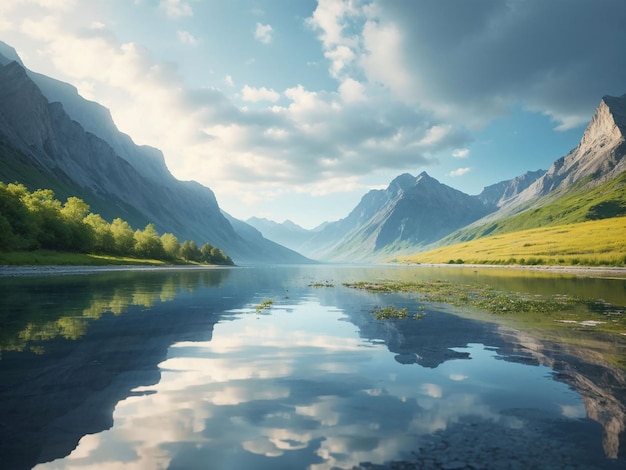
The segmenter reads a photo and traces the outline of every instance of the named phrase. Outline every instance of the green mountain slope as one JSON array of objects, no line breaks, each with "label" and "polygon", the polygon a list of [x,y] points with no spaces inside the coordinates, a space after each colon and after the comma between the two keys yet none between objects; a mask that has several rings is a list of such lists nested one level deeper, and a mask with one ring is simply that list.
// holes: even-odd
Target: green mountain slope
[{"label": "green mountain slope", "polygon": [[598,220],[626,215],[626,173],[622,173],[620,176],[604,184],[590,188],[587,180],[576,183],[565,190],[558,190],[533,202],[531,207],[524,211],[510,217],[490,222],[480,226],[460,230],[443,239],[437,246],[445,246],[490,236],[498,235],[542,227],[552,227],[560,225],[577,223],[594,220]]}]

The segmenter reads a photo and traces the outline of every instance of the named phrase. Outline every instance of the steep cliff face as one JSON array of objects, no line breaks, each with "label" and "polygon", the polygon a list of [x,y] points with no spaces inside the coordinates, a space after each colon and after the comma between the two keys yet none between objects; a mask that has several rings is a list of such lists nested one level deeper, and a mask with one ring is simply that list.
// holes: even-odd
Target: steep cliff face
[{"label": "steep cliff face", "polygon": [[49,93],[68,102],[77,118],[84,120],[94,132],[86,131],[83,125],[68,115],[63,104],[59,102],[50,102],[20,63],[0,55],[0,141],[5,146],[15,149],[25,156],[33,166],[74,184],[110,206],[110,212],[129,219],[131,214],[140,215],[134,219],[154,222],[160,232],[171,232],[181,239],[193,240],[200,244],[208,242],[221,248],[238,263],[281,262],[304,262],[305,258],[262,237],[246,238],[251,234],[240,224],[240,234],[222,214],[212,190],[194,182],[182,182],[175,179],[165,167],[162,154],[154,148],[136,146],[129,137],[117,131],[107,110],[96,104],[80,98],[73,88],[40,76],[39,81],[47,84]]}]

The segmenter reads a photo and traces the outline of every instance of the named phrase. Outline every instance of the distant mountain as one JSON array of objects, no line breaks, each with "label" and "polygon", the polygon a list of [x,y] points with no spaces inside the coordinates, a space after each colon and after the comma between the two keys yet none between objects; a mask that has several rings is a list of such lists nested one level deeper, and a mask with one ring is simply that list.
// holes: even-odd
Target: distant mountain
[{"label": "distant mountain", "polygon": [[233,224],[223,215],[211,190],[195,182],[179,182],[168,171],[161,152],[153,148],[135,145],[129,136],[119,132],[112,121],[109,111],[98,104],[82,99],[73,87],[25,69],[14,50],[0,42],[0,179],[7,182],[18,181],[32,187],[50,187],[60,197],[74,195],[82,198],[106,218],[121,217],[140,229],[148,222],[154,222],[159,232],[171,232],[182,240],[193,240],[200,244],[208,242],[223,249],[237,263],[296,263],[309,261],[301,255],[263,238],[258,232],[243,222]]},{"label": "distant mountain", "polygon": [[545,174],[546,170],[528,171],[527,172],[513,179],[504,181],[485,187],[478,197],[489,210],[496,210],[506,205],[519,194]]},{"label": "distant mountain", "polygon": [[485,215],[489,211],[476,196],[470,196],[443,184],[424,172],[416,177],[409,174],[403,174],[394,179],[386,190],[373,190],[367,193],[353,211],[345,218],[336,222],[328,223],[323,229],[316,233],[301,248],[301,252],[313,258],[336,261],[370,261],[384,258],[396,253],[416,251],[422,246],[432,243],[459,228]]},{"label": "distant mountain", "polygon": [[251,217],[245,221],[258,230],[266,238],[296,251],[301,251],[303,245],[317,232],[322,228],[316,228],[312,230],[308,230],[300,226],[289,220],[280,223],[264,218]]}]

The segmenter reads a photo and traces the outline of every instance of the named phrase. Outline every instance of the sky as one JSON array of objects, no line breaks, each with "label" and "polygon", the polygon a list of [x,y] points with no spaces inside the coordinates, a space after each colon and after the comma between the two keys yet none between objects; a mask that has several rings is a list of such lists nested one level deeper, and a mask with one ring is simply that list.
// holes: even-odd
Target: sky
[{"label": "sky", "polygon": [[281,222],[288,219],[306,228],[347,216],[368,190],[385,188],[397,176],[405,172],[415,176],[424,171],[441,182],[469,194],[478,194],[484,187],[549,165],[576,146],[603,95],[621,96],[626,93],[626,0],[99,0],[1,0],[0,5],[0,39],[15,48],[27,68],[75,85],[82,96],[108,107],[118,128],[137,143],[162,149],[168,168],[177,179],[197,181],[213,190],[222,209],[237,218],[262,217]]}]

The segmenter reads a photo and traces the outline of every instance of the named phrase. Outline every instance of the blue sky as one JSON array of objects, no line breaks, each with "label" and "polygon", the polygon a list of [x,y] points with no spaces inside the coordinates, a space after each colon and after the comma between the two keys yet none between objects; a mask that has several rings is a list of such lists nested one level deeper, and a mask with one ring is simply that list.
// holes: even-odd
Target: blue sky
[{"label": "blue sky", "polygon": [[622,0],[316,0],[111,0],[95,2],[79,0],[2,0],[0,7],[0,39],[14,47],[28,68],[76,85],[81,94],[110,108],[117,126],[138,142],[162,149],[171,172],[179,179],[197,181],[213,189],[222,208],[237,218],[266,217],[281,222],[287,218],[307,228],[346,216],[369,189],[385,188],[397,174],[427,172],[441,182],[474,195],[485,186],[548,166],[575,147],[602,96],[626,94],[626,3]]}]

